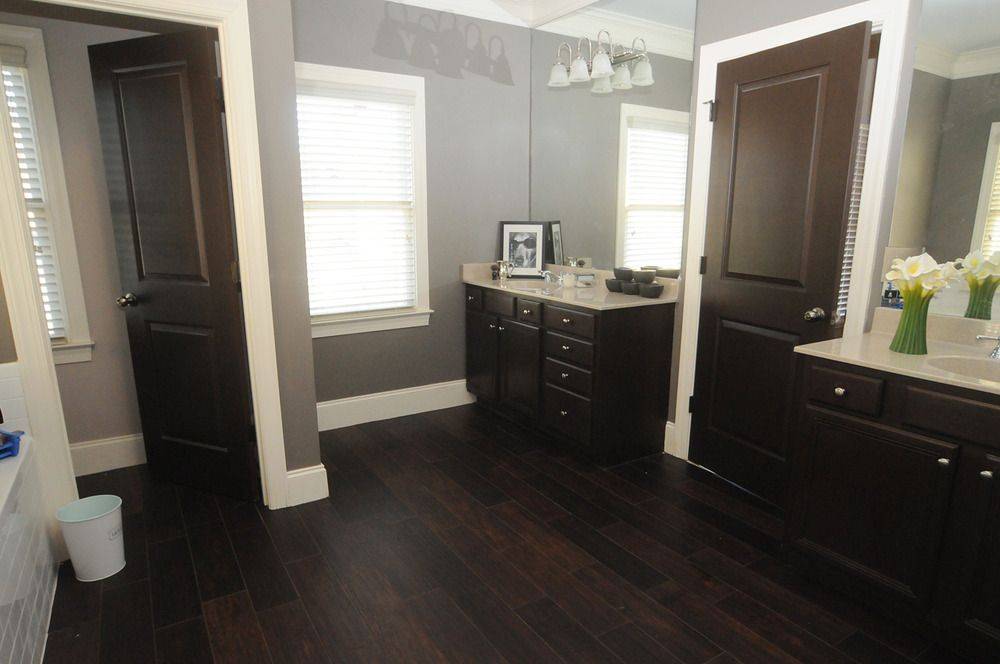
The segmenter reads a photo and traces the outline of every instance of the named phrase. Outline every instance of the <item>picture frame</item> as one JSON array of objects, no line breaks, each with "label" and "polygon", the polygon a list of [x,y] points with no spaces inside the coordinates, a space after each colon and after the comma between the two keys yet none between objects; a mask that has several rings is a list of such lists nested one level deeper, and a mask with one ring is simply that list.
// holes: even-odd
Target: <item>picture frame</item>
[{"label": "picture frame", "polygon": [[513,269],[512,276],[524,278],[540,278],[544,267],[546,236],[546,224],[542,223],[522,222],[509,222],[505,221],[500,223],[500,248],[499,252],[500,260],[513,262]]},{"label": "picture frame", "polygon": [[548,239],[551,244],[551,250],[547,258],[548,262],[560,266],[564,264],[563,244],[561,230],[561,221],[551,221],[549,225]]}]

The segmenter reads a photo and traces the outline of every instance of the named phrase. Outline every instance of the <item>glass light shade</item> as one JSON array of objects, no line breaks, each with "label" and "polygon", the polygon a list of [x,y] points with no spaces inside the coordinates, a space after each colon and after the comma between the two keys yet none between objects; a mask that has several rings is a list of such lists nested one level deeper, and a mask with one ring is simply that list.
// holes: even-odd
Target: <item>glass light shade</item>
[{"label": "glass light shade", "polygon": [[620,65],[615,71],[614,75],[611,78],[611,84],[613,89],[618,90],[628,90],[632,88],[631,77],[631,73],[627,65]]},{"label": "glass light shade", "polygon": [[561,63],[557,63],[552,66],[548,83],[549,87],[557,88],[570,86],[569,74],[566,66]]},{"label": "glass light shade", "polygon": [[591,78],[595,79],[611,77],[614,73],[609,55],[605,51],[600,51],[594,56],[592,64]]},{"label": "glass light shade", "polygon": [[651,64],[647,59],[643,58],[637,62],[631,75],[631,85],[644,87],[653,85],[654,81]]},{"label": "glass light shade", "polygon": [[612,84],[610,76],[594,79],[594,80],[591,92],[595,94],[608,94],[612,92]]},{"label": "glass light shade", "polygon": [[568,79],[571,83],[584,82],[589,81],[591,77],[588,71],[587,62],[579,55],[572,63],[570,70]]}]

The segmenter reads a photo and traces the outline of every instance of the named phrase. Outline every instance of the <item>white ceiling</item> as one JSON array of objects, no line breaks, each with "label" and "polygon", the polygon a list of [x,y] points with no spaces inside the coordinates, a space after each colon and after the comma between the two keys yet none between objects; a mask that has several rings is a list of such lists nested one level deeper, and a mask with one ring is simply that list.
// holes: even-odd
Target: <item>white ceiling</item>
[{"label": "white ceiling", "polygon": [[618,13],[624,15],[664,24],[689,30],[694,30],[697,0],[598,0],[592,7]]},{"label": "white ceiling", "polygon": [[956,54],[986,48],[1000,46],[1000,0],[924,0],[919,27],[919,41]]}]

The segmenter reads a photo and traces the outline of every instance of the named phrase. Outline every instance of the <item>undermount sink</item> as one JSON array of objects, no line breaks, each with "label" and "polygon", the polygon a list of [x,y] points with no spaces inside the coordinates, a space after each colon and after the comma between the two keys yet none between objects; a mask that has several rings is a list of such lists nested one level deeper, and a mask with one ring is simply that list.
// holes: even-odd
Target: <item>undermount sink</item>
[{"label": "undermount sink", "polygon": [[1000,382],[1000,360],[995,360],[988,358],[978,358],[958,356],[942,356],[927,359],[928,364],[934,367],[945,371],[979,379]]},{"label": "undermount sink", "polygon": [[526,292],[537,293],[551,293],[562,287],[557,284],[547,284],[543,281],[529,280],[508,280],[506,283],[507,288]]}]

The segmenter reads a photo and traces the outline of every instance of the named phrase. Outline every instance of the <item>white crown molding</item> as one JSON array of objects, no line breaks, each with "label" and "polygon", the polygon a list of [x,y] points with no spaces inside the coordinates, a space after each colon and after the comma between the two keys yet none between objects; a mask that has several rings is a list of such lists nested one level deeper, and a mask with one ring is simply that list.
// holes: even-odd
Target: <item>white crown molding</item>
[{"label": "white crown molding", "polygon": [[915,68],[932,74],[951,79],[960,79],[1000,73],[1000,47],[993,47],[963,52],[957,54],[924,42],[919,42],[916,51]]},{"label": "white crown molding", "polygon": [[633,38],[638,37],[645,39],[648,51],[662,55],[692,61],[694,52],[694,31],[600,9],[591,9],[578,12],[537,27],[538,30],[569,36],[575,39],[584,36],[595,39],[599,30],[608,30],[615,41],[629,47]]},{"label": "white crown molding", "polygon": [[447,12],[472,18],[497,22],[524,27],[530,27],[527,21],[502,8],[490,0],[408,0],[401,4],[437,11]]},{"label": "white crown molding", "polygon": [[442,409],[473,403],[476,399],[466,390],[466,383],[464,379],[352,397],[317,403],[319,430],[323,431]]}]

